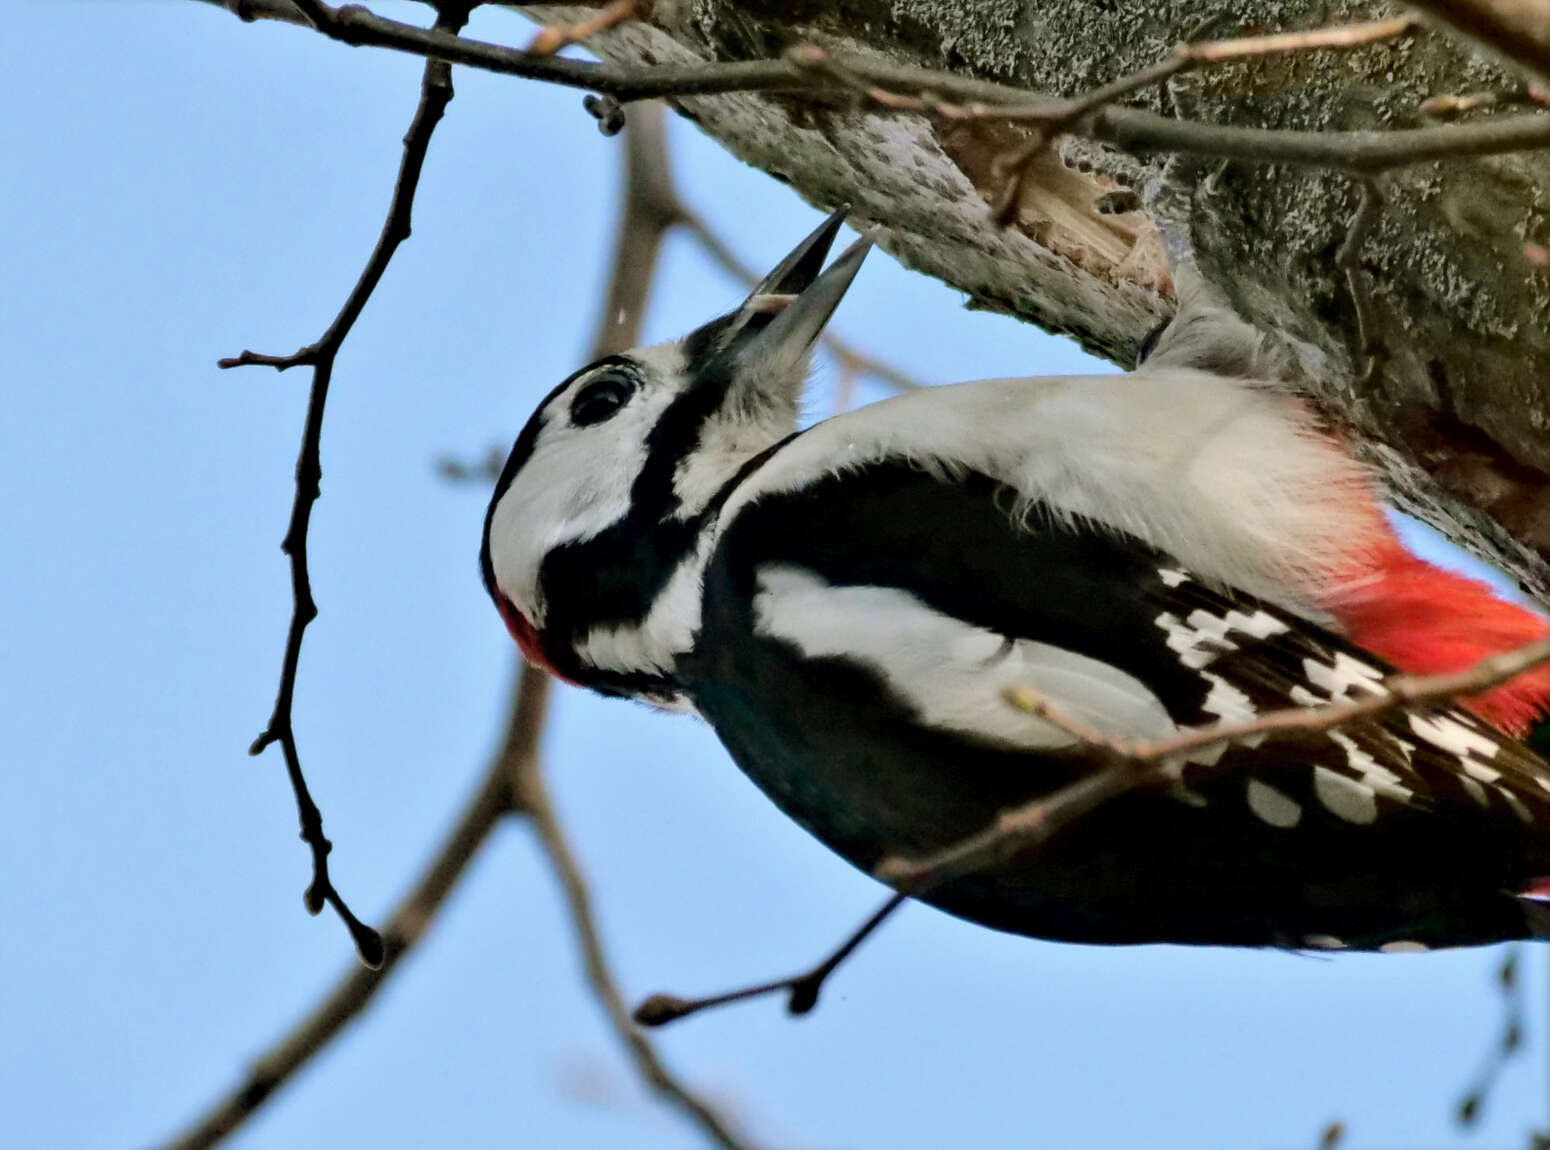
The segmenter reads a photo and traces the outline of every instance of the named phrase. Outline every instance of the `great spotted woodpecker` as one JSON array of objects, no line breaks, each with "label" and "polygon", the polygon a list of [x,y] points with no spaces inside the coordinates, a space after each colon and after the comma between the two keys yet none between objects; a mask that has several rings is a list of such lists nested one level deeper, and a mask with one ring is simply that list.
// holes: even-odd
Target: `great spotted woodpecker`
[{"label": "great spotted woodpecker", "polygon": [[[1065,732],[1004,702],[1006,687],[1029,685],[1061,710],[1116,737],[1143,740],[1274,709],[1359,697],[1394,670],[1451,670],[1550,633],[1541,618],[1414,557],[1393,536],[1368,473],[1287,389],[1255,378],[1255,333],[1197,291],[1139,369],[1127,375],[992,380],[920,390],[795,430],[812,346],[864,260],[865,240],[820,271],[843,216],[837,212],[782,261],[740,307],[678,341],[601,359],[567,378],[545,398],[517,438],[487,511],[481,559],[485,583],[526,658],[577,684],[703,715],[742,769],[790,816],[858,867],[939,850],[987,826],[1000,811],[1046,794],[1097,768],[1094,755]],[[931,890],[925,900],[969,920],[1028,935],[1093,943],[1172,943],[1400,951],[1550,935],[1550,767],[1519,740],[1550,699],[1550,673],[1536,672],[1460,706],[1409,707],[1334,731],[1211,750],[1172,764],[1165,786],[1131,792],[1105,805],[1034,854]]]}]

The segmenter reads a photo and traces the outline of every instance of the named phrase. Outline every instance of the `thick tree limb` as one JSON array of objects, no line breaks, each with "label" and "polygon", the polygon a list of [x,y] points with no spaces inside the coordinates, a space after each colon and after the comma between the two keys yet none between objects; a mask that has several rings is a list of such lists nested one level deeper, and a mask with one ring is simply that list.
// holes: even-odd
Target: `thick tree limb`
[{"label": "thick tree limb", "polygon": [[[1075,334],[1088,349],[1125,365],[1172,304],[1166,251],[1191,260],[1250,322],[1295,344],[1309,395],[1369,453],[1400,505],[1515,576],[1527,590],[1550,594],[1550,445],[1531,431],[1550,417],[1550,338],[1542,335],[1550,294],[1534,271],[1550,190],[1539,159],[1478,163],[1479,157],[1545,147],[1547,128],[1530,116],[1481,117],[1450,136],[1407,125],[1427,98],[1479,87],[1483,75],[1439,34],[1312,64],[1308,53],[1266,58],[1227,77],[1127,96],[1151,107],[1101,106],[1070,125],[1059,151],[1029,147],[1027,133],[1145,78],[1174,39],[1191,38],[1189,5],[1123,0],[1096,11],[1077,0],[1051,0],[1038,21],[1000,29],[1005,0],[934,6],[907,36],[881,0],[836,6],[739,5],[730,0],[659,6],[587,41],[605,64],[539,58],[497,45],[452,44],[357,8],[334,9],[305,0],[329,35],[600,91],[617,100],[664,93],[744,159],[779,173],[815,202],[849,198],[890,253],[969,292],[974,302]],[[1384,189],[1389,206],[1366,256],[1376,327],[1356,334],[1353,310],[1328,299],[1349,275],[1331,263],[1350,195],[1321,170],[1361,177],[1408,169]],[[1238,14],[1246,26],[1298,27],[1324,18],[1314,0],[1255,0]],[[1334,34],[1317,27],[1212,43],[1313,44]],[[873,92],[866,97],[801,58],[811,44]],[[597,6],[533,6],[538,17],[566,27],[597,16]],[[253,14],[296,15],[295,0],[227,0],[226,7]],[[1005,205],[1014,235],[997,235],[975,197]],[[899,127],[879,130],[876,115],[849,115],[859,99],[863,113],[926,106],[943,114],[894,111]],[[1177,155],[1224,158],[1202,182]],[[1028,156],[1031,169],[1006,203],[1007,177]],[[1376,0],[1357,0],[1350,14],[1392,17]],[[1358,345],[1388,348],[1380,371]],[[768,58],[773,44],[799,45],[783,59]],[[1476,161],[1434,170],[1439,159]]]},{"label": "thick tree limb", "polygon": [[[973,113],[962,118],[1052,121],[1071,134],[1087,134],[1132,151],[1165,151],[1267,163],[1284,163],[1364,174],[1448,158],[1478,156],[1550,147],[1550,118],[1526,114],[1478,124],[1389,131],[1318,132],[1240,128],[1161,117],[1134,109],[1106,106],[1121,95],[1161,81],[1186,66],[1226,62],[1270,50],[1248,51],[1246,39],[1192,45],[1151,72],[1140,73],[1074,101],[939,71],[826,54],[830,69],[818,69],[801,57],[682,66],[660,65],[626,68],[525,51],[449,35],[384,18],[357,4],[331,8],[314,0],[290,0],[315,13],[317,29],[346,44],[383,47],[500,73],[607,94],[622,102],[743,92],[801,92],[816,96],[855,93],[852,76],[880,92],[913,95],[916,99],[891,110],[917,111],[942,106],[940,95],[963,100]],[[1265,40],[1278,52],[1303,47],[1356,46],[1371,41],[1354,37],[1348,45],[1305,34]],[[1390,36],[1409,28],[1403,20],[1380,26]],[[1086,133],[1075,121],[1100,111]],[[834,69],[841,69],[847,80],[832,79]]]}]

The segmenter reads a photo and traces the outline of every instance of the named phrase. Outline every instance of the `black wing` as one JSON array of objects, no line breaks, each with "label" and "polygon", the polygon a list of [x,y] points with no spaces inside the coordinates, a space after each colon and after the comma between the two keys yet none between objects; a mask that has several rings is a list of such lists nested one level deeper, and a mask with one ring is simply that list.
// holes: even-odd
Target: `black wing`
[{"label": "black wing", "polygon": [[[1039,514],[1014,522],[1009,492],[982,475],[949,477],[886,461],[745,502],[726,525],[708,572],[701,646],[686,668],[690,693],[744,769],[800,822],[863,868],[891,853],[934,850],[985,826],[998,811],[1050,792],[1095,766],[1067,737],[1004,703],[1003,688],[1025,681],[1061,710],[1133,739],[1373,692],[1391,668],[1316,626],[1271,605],[1204,584],[1134,538]],[[1093,941],[1168,941],[1303,946],[1459,945],[1525,934],[1524,908],[1513,895],[1550,868],[1550,772],[1535,754],[1464,710],[1406,707],[1343,729],[1202,753],[1177,765],[1165,790],[1123,797],[1057,840],[1027,865],[957,883],[931,900],[968,918],[1028,933]]]}]

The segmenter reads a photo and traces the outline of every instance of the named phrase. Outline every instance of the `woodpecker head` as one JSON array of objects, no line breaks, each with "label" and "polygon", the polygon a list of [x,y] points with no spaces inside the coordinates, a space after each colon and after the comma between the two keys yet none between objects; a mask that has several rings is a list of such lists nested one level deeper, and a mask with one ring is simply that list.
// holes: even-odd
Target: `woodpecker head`
[{"label": "woodpecker head", "polygon": [[569,679],[611,691],[661,698],[672,694],[668,681],[674,654],[688,647],[695,621],[683,615],[697,609],[697,566],[691,570],[711,501],[745,464],[794,432],[813,345],[860,267],[870,241],[858,241],[819,274],[845,213],[842,207],[773,269],[740,306],[677,341],[603,357],[566,378],[543,400],[517,438],[494,491],[485,522],[481,561],[486,586],[526,658]]}]

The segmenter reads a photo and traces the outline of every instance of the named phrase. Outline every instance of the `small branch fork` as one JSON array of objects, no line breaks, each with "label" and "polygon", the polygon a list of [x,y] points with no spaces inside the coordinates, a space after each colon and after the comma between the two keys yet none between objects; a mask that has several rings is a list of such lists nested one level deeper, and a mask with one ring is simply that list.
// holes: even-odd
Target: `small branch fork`
[{"label": "small branch fork", "polygon": [[[544,854],[562,886],[591,986],[626,1052],[645,1081],[721,1150],[755,1150],[726,1117],[681,1081],[631,1021],[605,954],[580,863],[548,796],[538,752],[550,688],[548,676],[528,666],[518,674],[502,743],[457,822],[383,928],[380,963],[373,967],[353,966],[306,1016],[254,1063],[242,1082],[216,1101],[186,1130],[162,1145],[164,1150],[207,1150],[233,1133],[371,1003],[406,953],[425,936],[440,908],[484,842],[511,819],[530,819]],[[595,358],[635,344],[667,222],[657,209],[663,189],[671,190],[661,108],[639,108],[629,132],[625,195],[609,288],[597,325],[590,355]],[[394,203],[413,195],[415,181],[401,175]],[[328,343],[326,338],[297,354],[302,358]],[[331,345],[335,351],[347,330]]]}]

